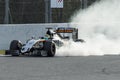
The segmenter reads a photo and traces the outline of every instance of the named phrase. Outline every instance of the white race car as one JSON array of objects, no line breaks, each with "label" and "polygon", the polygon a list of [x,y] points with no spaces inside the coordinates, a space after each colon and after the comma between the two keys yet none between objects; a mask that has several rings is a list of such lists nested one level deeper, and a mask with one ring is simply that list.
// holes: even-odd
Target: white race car
[{"label": "white race car", "polygon": [[51,28],[46,28],[48,29],[46,33],[46,35],[49,37],[43,37],[39,39],[35,39],[33,38],[29,40],[24,44],[23,44],[18,40],[13,40],[10,45],[10,49],[9,52],[12,56],[27,55],[34,55],[48,57],[54,57],[56,52],[56,48],[58,48],[64,46],[64,45],[67,41],[72,40],[75,42],[86,42],[82,39],[78,39],[78,30],[77,28],[73,28],[69,27],[68,28],[64,27],[60,27],[56,29],[55,30]]}]

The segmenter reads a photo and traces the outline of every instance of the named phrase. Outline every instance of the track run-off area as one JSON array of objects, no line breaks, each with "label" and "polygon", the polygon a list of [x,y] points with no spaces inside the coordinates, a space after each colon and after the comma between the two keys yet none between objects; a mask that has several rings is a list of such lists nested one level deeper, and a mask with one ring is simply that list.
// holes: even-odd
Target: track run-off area
[{"label": "track run-off area", "polygon": [[112,56],[76,56],[67,57],[61,56],[56,56],[51,58],[41,57],[18,57],[4,56],[0,56],[0,80],[119,80],[120,78],[120,58],[119,54],[117,57],[116,55],[114,56],[110,55]]}]

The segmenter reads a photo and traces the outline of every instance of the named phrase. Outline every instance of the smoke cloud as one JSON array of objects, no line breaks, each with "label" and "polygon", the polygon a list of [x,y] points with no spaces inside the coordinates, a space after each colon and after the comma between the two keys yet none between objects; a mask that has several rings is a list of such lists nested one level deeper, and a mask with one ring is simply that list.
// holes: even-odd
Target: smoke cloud
[{"label": "smoke cloud", "polygon": [[115,55],[120,54],[120,4],[120,0],[102,0],[99,2],[97,2],[86,9],[82,10],[80,10],[72,16],[71,21],[72,24],[77,24],[79,29],[79,38],[81,38],[85,40],[87,42],[83,43],[76,43],[72,41],[68,42],[70,43],[66,45],[65,46],[60,48],[57,52],[57,56],[81,56],[98,55]]}]

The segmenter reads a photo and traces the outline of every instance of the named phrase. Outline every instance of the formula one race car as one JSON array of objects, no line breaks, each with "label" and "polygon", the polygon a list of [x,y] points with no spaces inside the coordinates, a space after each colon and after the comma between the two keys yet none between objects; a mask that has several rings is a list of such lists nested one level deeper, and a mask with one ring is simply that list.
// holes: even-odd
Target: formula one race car
[{"label": "formula one race car", "polygon": [[48,37],[42,37],[38,39],[33,38],[25,42],[27,43],[23,44],[18,40],[15,40],[11,41],[10,45],[9,54],[13,56],[28,55],[33,55],[45,57],[54,57],[56,52],[56,48],[61,47],[67,42],[70,40],[74,41],[75,42],[86,42],[82,39],[78,39],[78,30],[77,28],[73,28],[69,27],[68,28],[64,27],[60,27],[56,29],[50,28],[46,28],[48,29],[46,33],[46,36]]},{"label": "formula one race car", "polygon": [[11,41],[10,46],[10,48],[9,53],[13,56],[28,55],[33,55],[45,57],[54,57],[54,56],[56,52],[56,47],[54,43],[51,39],[41,39],[35,40],[37,39],[32,39],[30,40],[29,40],[24,44],[23,45],[20,41],[16,40]]}]

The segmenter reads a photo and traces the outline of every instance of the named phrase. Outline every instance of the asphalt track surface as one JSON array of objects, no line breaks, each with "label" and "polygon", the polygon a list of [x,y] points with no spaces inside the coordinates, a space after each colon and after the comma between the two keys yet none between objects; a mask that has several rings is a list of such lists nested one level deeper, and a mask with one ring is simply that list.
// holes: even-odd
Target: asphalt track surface
[{"label": "asphalt track surface", "polygon": [[1,56],[0,59],[0,80],[120,80],[120,56],[91,56],[85,57],[81,56],[75,57],[56,57],[50,58],[32,57],[9,57]]}]

